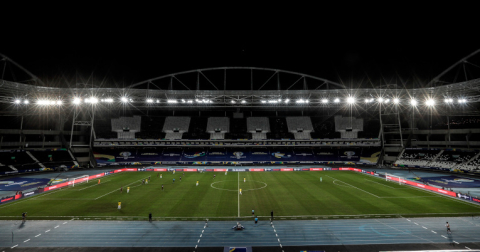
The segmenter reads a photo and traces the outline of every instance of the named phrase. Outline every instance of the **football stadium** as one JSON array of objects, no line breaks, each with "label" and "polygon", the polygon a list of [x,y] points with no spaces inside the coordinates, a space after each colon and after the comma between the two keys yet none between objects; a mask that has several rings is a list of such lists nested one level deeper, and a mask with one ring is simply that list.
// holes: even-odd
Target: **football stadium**
[{"label": "football stadium", "polygon": [[0,136],[0,251],[321,251],[480,251],[480,119],[479,114],[480,76],[454,73],[456,69],[466,70],[467,65],[477,67],[480,49],[467,55],[421,86],[389,85],[352,88],[344,83],[288,69],[249,67],[210,67],[169,73],[120,87],[79,82],[67,87],[50,84],[25,68],[22,63],[1,54],[0,103],[2,108]]}]

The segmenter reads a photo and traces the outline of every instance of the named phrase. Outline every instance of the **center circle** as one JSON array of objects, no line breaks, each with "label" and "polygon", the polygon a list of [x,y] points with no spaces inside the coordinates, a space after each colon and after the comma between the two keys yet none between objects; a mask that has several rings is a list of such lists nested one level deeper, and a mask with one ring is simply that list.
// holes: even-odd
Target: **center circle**
[{"label": "center circle", "polygon": [[[255,190],[259,190],[264,188],[268,186],[267,185],[265,182],[250,180],[246,182],[243,182],[243,184],[244,184],[248,183],[253,182],[256,184],[260,184],[257,188],[247,189],[242,189],[243,192],[248,191]],[[238,182],[236,181],[219,181],[211,183],[211,187],[215,189],[229,191],[233,191],[237,192],[239,190],[232,189],[228,189],[216,187],[215,184],[227,182]],[[242,183],[241,181],[240,184],[242,184]]]}]

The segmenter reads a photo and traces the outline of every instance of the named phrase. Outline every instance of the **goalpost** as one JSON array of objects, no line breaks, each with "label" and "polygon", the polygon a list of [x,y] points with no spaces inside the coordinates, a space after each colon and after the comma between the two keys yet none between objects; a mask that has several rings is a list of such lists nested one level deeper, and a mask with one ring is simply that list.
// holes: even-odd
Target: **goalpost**
[{"label": "goalpost", "polygon": [[401,185],[405,183],[405,179],[402,177],[386,173],[385,174],[385,180],[387,181],[398,182],[399,185]]},{"label": "goalpost", "polygon": [[86,183],[84,182],[88,183],[89,177],[89,175],[85,175],[75,178],[72,179],[71,182],[70,186],[74,187],[76,185],[74,184]]}]

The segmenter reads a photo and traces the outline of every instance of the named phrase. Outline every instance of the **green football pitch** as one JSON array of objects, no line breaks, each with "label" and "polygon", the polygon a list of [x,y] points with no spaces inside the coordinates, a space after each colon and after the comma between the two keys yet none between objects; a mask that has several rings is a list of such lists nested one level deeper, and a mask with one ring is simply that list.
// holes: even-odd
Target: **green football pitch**
[{"label": "green football pitch", "polygon": [[[100,184],[95,180],[25,198],[0,206],[0,219],[19,219],[22,212],[28,212],[28,219],[117,219],[134,220],[147,217],[150,212],[155,219],[165,220],[238,219],[251,217],[254,209],[256,215],[264,219],[269,218],[272,210],[276,219],[353,218],[378,217],[480,215],[480,205],[475,205],[453,198],[440,195],[360,173],[348,171],[308,171],[304,172],[230,172],[226,175],[218,172],[194,173],[124,172],[102,177]],[[142,184],[140,180],[151,177],[149,184]],[[121,209],[116,208],[121,201]],[[127,186],[131,190],[127,194]]]}]

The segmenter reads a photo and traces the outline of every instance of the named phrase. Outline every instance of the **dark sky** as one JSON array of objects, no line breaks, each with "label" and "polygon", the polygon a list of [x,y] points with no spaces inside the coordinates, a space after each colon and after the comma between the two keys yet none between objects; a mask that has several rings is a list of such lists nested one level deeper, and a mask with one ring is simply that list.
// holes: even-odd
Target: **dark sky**
[{"label": "dark sky", "polygon": [[270,15],[274,11],[242,14],[241,10],[232,14],[223,11],[221,15],[210,15],[216,11],[206,13],[199,11],[194,17],[180,11],[173,18],[162,16],[170,10],[164,9],[154,14],[132,11],[115,14],[98,11],[92,14],[86,8],[79,11],[59,14],[53,11],[34,17],[27,26],[17,25],[4,28],[0,42],[0,51],[45,81],[61,83],[63,79],[71,81],[72,76],[96,81],[115,82],[117,86],[127,85],[166,74],[202,68],[229,66],[248,66],[274,68],[310,74],[337,82],[370,82],[374,85],[408,82],[426,82],[463,57],[480,48],[477,29],[472,29],[472,23],[465,19],[449,16],[448,12],[427,15],[421,11],[416,13],[388,12],[377,15],[373,12],[359,12],[352,16],[349,12],[340,11],[338,15],[325,16],[327,10],[315,13],[291,12],[280,12]]}]

